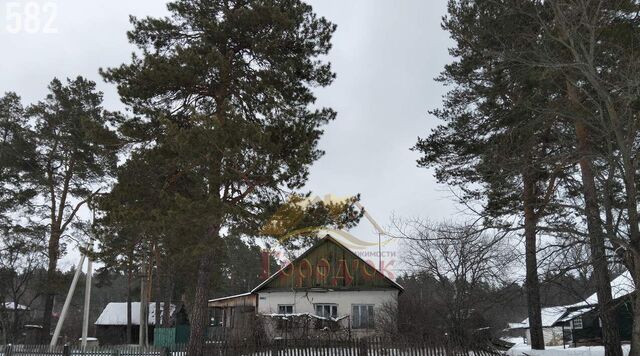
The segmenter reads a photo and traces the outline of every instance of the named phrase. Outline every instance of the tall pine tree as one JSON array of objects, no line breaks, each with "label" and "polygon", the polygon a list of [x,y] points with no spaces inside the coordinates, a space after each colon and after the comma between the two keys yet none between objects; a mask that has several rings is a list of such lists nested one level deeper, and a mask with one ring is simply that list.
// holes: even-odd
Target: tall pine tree
[{"label": "tall pine tree", "polygon": [[31,177],[20,182],[25,187],[29,187],[35,194],[36,215],[41,219],[33,219],[34,224],[48,228],[47,245],[47,255],[48,259],[42,324],[43,328],[42,343],[47,343],[50,331],[54,299],[58,290],[57,279],[58,261],[64,251],[62,238],[72,227],[77,218],[78,212],[97,192],[116,167],[117,159],[118,139],[113,128],[120,118],[117,114],[105,111],[102,106],[102,93],[96,91],[95,83],[84,78],[78,77],[74,79],[68,79],[66,84],[55,78],[49,85],[49,93],[44,100],[29,107],[26,112],[30,123],[28,126],[30,143],[35,147],[29,168],[31,172]]},{"label": "tall pine tree", "polygon": [[327,108],[313,109],[313,87],[330,85],[334,77],[329,64],[320,60],[331,48],[330,41],[335,26],[323,18],[315,15],[310,6],[298,0],[180,0],[169,4],[170,17],[137,19],[132,17],[133,30],[129,32],[129,40],[141,50],[141,56],[133,55],[131,63],[102,71],[106,80],[116,83],[121,97],[140,117],[129,122],[126,131],[132,140],[163,148],[162,166],[174,168],[166,183],[189,182],[189,189],[176,189],[171,207],[176,216],[189,216],[188,221],[176,222],[189,225],[190,235],[184,240],[197,271],[190,319],[192,327],[188,355],[202,355],[210,282],[223,234],[230,230],[259,225],[266,217],[267,210],[281,200],[285,191],[302,187],[308,177],[308,166],[322,155],[316,145],[322,133],[321,126],[334,119],[336,113]]}]

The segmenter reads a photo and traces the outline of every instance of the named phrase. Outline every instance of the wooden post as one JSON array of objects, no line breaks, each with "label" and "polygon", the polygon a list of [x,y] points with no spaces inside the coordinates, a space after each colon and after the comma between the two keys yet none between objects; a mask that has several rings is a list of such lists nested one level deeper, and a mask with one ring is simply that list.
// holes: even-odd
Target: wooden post
[{"label": "wooden post", "polygon": [[65,356],[70,356],[71,352],[70,354],[70,348],[68,344],[65,344],[63,348],[63,352],[62,355]]},{"label": "wooden post", "polygon": [[147,328],[148,316],[147,312],[148,304],[146,300],[146,275],[143,271],[140,275],[141,286],[140,297],[140,303],[139,318],[140,316],[139,325],[139,346],[144,347],[148,346],[147,335]]},{"label": "wooden post", "polygon": [[368,349],[366,341],[362,340],[359,340],[358,356],[368,356]]},{"label": "wooden post", "polygon": [[161,354],[161,356],[171,356],[171,351],[169,347],[167,346],[166,346],[162,349]]}]

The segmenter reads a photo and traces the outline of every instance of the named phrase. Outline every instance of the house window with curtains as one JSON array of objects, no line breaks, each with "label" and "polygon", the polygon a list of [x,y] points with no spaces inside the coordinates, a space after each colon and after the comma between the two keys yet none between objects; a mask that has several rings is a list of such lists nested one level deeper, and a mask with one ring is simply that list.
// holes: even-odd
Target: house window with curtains
[{"label": "house window with curtains", "polygon": [[353,329],[374,329],[374,305],[358,304],[353,304],[352,307],[352,311],[351,320]]}]

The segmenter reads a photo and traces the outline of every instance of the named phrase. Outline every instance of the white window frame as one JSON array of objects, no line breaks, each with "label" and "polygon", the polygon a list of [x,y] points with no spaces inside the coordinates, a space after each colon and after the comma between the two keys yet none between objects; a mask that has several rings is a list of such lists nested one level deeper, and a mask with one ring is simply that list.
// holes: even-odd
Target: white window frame
[{"label": "white window frame", "polygon": [[[317,316],[326,318],[330,318],[334,319],[338,317],[337,311],[338,307],[338,304],[332,303],[316,303],[318,304],[314,304],[314,310]],[[329,315],[328,317],[325,313],[325,308],[329,308]],[[318,308],[322,308],[322,312],[318,314]],[[335,314],[333,313],[335,310]]]},{"label": "white window frame", "polygon": [[583,322],[582,317],[578,317],[572,320],[571,319],[572,328],[578,330],[583,329]]},{"label": "white window frame", "polygon": [[[375,306],[372,304],[352,304],[351,308],[352,312],[351,318],[352,320],[352,329],[375,329]],[[363,325],[362,320],[363,310],[366,311],[367,317],[367,325]],[[358,308],[357,309],[358,315],[354,314],[354,309]]]},{"label": "white window frame", "polygon": [[[295,312],[295,306],[292,304],[278,304],[278,314],[287,315],[294,314]],[[289,313],[285,311],[284,314],[282,311],[281,313],[281,308],[283,308],[285,309],[290,307],[291,308],[291,312]]]}]

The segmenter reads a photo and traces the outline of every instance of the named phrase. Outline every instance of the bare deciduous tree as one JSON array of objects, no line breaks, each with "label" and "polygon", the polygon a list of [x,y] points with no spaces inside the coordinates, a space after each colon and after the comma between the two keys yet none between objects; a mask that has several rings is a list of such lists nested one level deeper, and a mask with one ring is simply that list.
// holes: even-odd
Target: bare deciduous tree
[{"label": "bare deciduous tree", "polygon": [[474,327],[479,327],[471,321],[477,320],[477,308],[484,292],[487,288],[496,287],[504,283],[512,262],[517,256],[508,242],[507,234],[482,230],[471,224],[458,225],[446,223],[435,224],[425,220],[415,219],[414,220],[396,223],[396,229],[401,237],[407,241],[405,260],[411,269],[417,272],[425,273],[435,278],[439,286],[439,292],[446,308],[446,317],[447,329],[454,335],[460,337],[469,337]]}]

